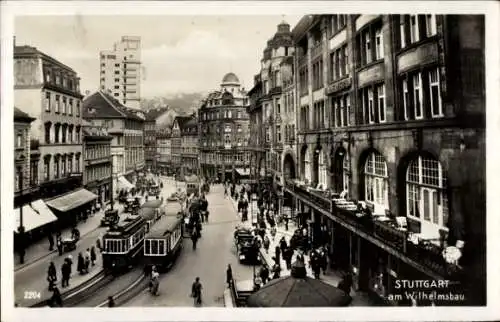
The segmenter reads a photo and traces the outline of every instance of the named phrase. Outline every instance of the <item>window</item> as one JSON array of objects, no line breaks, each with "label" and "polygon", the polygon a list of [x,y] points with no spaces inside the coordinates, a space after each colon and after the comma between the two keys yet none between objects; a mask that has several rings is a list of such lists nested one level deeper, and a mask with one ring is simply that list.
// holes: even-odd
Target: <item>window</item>
[{"label": "window", "polygon": [[63,124],[61,128],[61,137],[62,135],[61,143],[66,143],[67,129],[68,125],[67,124]]},{"label": "window", "polygon": [[405,17],[406,16],[402,15],[400,17],[400,28],[401,44],[401,48],[407,47],[405,46],[407,45],[406,38],[407,40],[406,33],[406,22]]},{"label": "window", "polygon": [[17,135],[16,136],[16,147],[19,148],[23,146],[23,136],[21,131],[18,131]]},{"label": "window", "polygon": [[386,120],[386,113],[385,94],[385,86],[386,85],[382,84],[376,87],[377,91],[378,101],[378,105],[377,109],[378,109],[379,122],[385,122]]},{"label": "window", "polygon": [[62,157],[61,158],[61,176],[65,176],[66,174],[66,157],[64,156]]},{"label": "window", "polygon": [[426,36],[429,37],[430,37],[436,34],[436,16],[434,15],[425,15],[426,29]]},{"label": "window", "polygon": [[70,154],[67,158],[67,168],[68,174],[71,174],[72,172],[72,160],[73,156],[71,155]]},{"label": "window", "polygon": [[418,16],[416,15],[411,15],[410,18],[410,42],[413,43],[417,42],[420,40],[419,29],[418,20]]},{"label": "window", "polygon": [[59,143],[60,141],[60,124],[55,124],[54,127],[54,143]]},{"label": "window", "polygon": [[388,188],[387,165],[383,156],[377,152],[372,152],[368,157],[365,166],[365,201],[372,203],[376,206],[383,207],[384,209],[388,209]]},{"label": "window", "polygon": [[54,160],[54,178],[59,178],[60,173],[59,169],[60,171],[59,164],[59,157],[56,157]]},{"label": "window", "polygon": [[412,76],[413,93],[414,111],[415,119],[422,119],[423,117],[422,104],[422,97],[421,78],[421,73],[416,74]]},{"label": "window", "polygon": [[276,132],[277,142],[280,143],[282,142],[281,130],[281,126],[280,125],[276,125]]},{"label": "window", "polygon": [[45,95],[45,110],[46,112],[50,112],[51,108],[51,94],[50,92],[46,92]]},{"label": "window", "polygon": [[367,107],[368,111],[369,123],[374,123],[375,121],[375,117],[373,99],[373,92],[372,88],[368,88],[367,91]]},{"label": "window", "polygon": [[48,157],[44,159],[44,181],[49,181],[49,178],[50,160]]},{"label": "window", "polygon": [[73,99],[69,99],[68,111],[68,115],[70,115],[70,117],[73,113]]},{"label": "window", "polygon": [[350,72],[349,71],[349,66],[348,53],[348,49],[346,44],[343,48],[343,56],[344,54],[343,63],[343,75],[348,76]]},{"label": "window", "polygon": [[55,101],[56,100],[55,112],[58,113],[60,112],[60,95],[56,95]]},{"label": "window", "polygon": [[376,60],[378,60],[384,58],[384,46],[383,39],[382,28],[379,28],[375,30],[375,54]]},{"label": "window", "polygon": [[442,117],[444,116],[442,108],[441,94],[440,87],[439,75],[439,71],[437,68],[429,71],[429,89],[432,117]]},{"label": "window", "polygon": [[31,161],[30,164],[30,186],[33,186],[38,185],[38,161]]},{"label": "window", "polygon": [[115,71],[114,73],[115,75],[119,75],[120,73],[120,71]]},{"label": "window", "polygon": [[232,112],[230,111],[228,111],[228,118],[232,118]]},{"label": "window", "polygon": [[402,84],[403,88],[403,98],[404,110],[405,120],[409,120],[411,119],[410,116],[411,115],[410,110],[410,98],[408,88],[408,83],[407,79],[404,79]]},{"label": "window", "polygon": [[51,72],[49,71],[47,71],[45,75],[46,79],[46,82],[49,83],[51,82]]},{"label": "window", "polygon": [[364,48],[365,57],[364,64],[367,64],[371,62],[372,60],[372,55],[370,37],[371,39],[370,35],[369,30],[366,30],[366,31],[362,33],[362,39]]},{"label": "window", "polygon": [[343,158],[343,163],[342,161],[343,169],[343,174],[342,172],[343,180],[343,190],[345,190],[349,191],[349,184],[350,178],[349,180],[350,166],[349,155],[347,154],[345,154]]},{"label": "window", "polygon": [[239,110],[237,113],[237,117],[238,119],[242,118],[242,114]]},{"label": "window", "polygon": [[448,219],[449,214],[448,205],[448,199],[446,193],[446,177],[443,172],[440,162],[432,158],[420,156],[411,162],[407,170],[406,183],[406,195],[407,216],[421,223],[421,234],[427,237],[434,238],[439,238],[439,229],[445,229]]},{"label": "window", "polygon": [[242,132],[242,128],[241,124],[238,124],[237,127],[237,132]]},{"label": "window", "polygon": [[75,172],[78,173],[80,172],[80,156],[78,153],[75,157]]}]

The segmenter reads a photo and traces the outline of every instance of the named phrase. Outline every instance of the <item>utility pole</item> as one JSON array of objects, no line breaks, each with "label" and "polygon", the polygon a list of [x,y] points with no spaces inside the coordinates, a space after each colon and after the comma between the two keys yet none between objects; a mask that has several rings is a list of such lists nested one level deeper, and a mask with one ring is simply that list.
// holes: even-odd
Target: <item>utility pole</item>
[{"label": "utility pole", "polygon": [[[20,263],[24,265],[25,249],[25,229],[23,221],[23,204],[21,201],[20,213],[20,225],[18,228],[19,237],[20,249],[19,253],[20,259]],[[23,171],[20,171],[19,178],[20,185],[21,189],[20,188],[21,192],[20,194],[21,196],[21,200],[24,198],[22,198],[23,190]]]}]

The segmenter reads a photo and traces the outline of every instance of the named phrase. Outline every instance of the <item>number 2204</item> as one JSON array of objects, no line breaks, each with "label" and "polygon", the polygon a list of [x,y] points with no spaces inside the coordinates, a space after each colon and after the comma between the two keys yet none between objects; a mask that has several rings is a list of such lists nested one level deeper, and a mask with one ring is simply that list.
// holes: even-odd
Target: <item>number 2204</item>
[{"label": "number 2204", "polygon": [[40,292],[36,291],[25,291],[24,294],[24,299],[40,299],[41,297],[41,296]]}]

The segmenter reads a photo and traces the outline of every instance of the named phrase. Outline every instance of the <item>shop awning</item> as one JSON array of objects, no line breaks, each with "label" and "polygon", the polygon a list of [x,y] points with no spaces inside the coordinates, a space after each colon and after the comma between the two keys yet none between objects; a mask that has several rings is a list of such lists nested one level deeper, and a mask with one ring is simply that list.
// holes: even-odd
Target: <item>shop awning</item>
[{"label": "shop awning", "polygon": [[235,170],[239,175],[244,176],[249,176],[250,174],[250,169],[248,168],[236,168]]},{"label": "shop awning", "polygon": [[97,199],[97,195],[87,190],[82,188],[83,189],[78,189],[72,192],[57,198],[47,201],[46,202],[47,205],[59,211],[64,212],[74,209],[91,201]]},{"label": "shop awning", "polygon": [[[23,211],[23,225],[25,229],[25,232],[27,232],[57,220],[57,217],[53,213],[41,199],[29,204],[24,205],[22,209]],[[20,208],[15,208],[15,224],[14,231],[17,232],[20,225]]]},{"label": "shop awning", "polygon": [[125,178],[126,177],[121,176],[119,177],[118,178],[118,187],[120,190],[123,189],[128,190],[136,187]]}]

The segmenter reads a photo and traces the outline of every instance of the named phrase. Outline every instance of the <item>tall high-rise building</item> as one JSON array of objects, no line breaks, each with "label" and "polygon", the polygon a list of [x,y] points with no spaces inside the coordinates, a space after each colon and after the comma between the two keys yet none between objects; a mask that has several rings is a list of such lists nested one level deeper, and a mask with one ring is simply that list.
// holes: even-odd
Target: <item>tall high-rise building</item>
[{"label": "tall high-rise building", "polygon": [[106,92],[126,106],[132,108],[140,108],[141,86],[141,38],[137,36],[122,36],[121,41],[114,44],[113,50],[103,51],[100,52],[100,89]]}]

